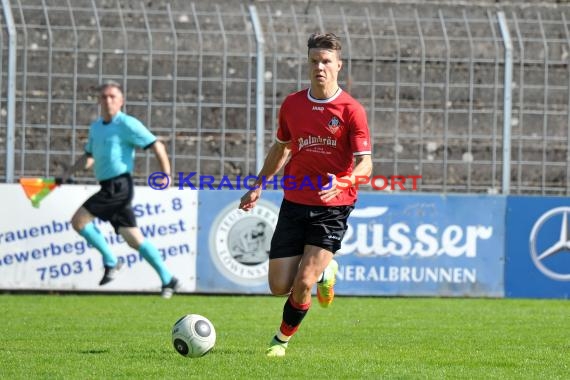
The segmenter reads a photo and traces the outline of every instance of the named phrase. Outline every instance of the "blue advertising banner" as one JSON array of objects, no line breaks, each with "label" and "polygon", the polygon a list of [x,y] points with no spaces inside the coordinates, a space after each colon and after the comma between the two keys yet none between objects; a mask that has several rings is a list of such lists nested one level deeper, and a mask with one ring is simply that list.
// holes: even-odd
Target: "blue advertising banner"
[{"label": "blue advertising banner", "polygon": [[496,196],[385,195],[369,193],[360,193],[358,203],[349,220],[349,227],[343,241],[343,246],[336,256],[339,266],[336,294],[353,295],[449,296],[474,296],[503,297],[505,197]]},{"label": "blue advertising banner", "polygon": [[570,298],[570,230],[569,226],[570,204],[570,198],[564,197],[545,197],[518,196],[507,198],[507,238],[505,282],[505,296],[516,298]]},{"label": "blue advertising banner", "polygon": [[[339,265],[336,294],[350,295],[480,296],[503,297],[505,197],[492,196],[389,195],[374,193],[361,193],[356,208],[351,215],[342,248],[336,255]],[[219,191],[200,191],[198,219],[197,291],[209,292],[256,293],[268,294],[267,277],[269,243],[276,223],[282,195],[282,191],[264,191],[262,201],[249,214],[236,209],[242,192],[223,190]]]},{"label": "blue advertising banner", "polygon": [[271,239],[277,219],[282,195],[281,191],[264,191],[260,200],[255,208],[249,212],[244,212],[238,209],[240,198],[245,192],[236,190],[205,190],[199,192],[198,225],[198,242],[196,291],[201,292],[226,293],[254,293],[269,294],[267,278],[268,266],[268,256]]}]

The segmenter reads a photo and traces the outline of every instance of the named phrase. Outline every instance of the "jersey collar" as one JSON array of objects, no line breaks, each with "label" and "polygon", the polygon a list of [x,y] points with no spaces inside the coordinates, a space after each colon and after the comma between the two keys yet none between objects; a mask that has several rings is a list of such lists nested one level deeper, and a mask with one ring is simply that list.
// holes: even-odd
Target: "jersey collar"
[{"label": "jersey collar", "polygon": [[101,116],[100,120],[103,125],[108,125],[112,124],[122,116],[123,112],[122,111],[120,111],[116,114],[114,115],[110,122],[106,123]]},{"label": "jersey collar", "polygon": [[342,89],[339,87],[335,94],[332,96],[328,98],[324,99],[318,99],[311,96],[311,89],[309,88],[307,92],[307,96],[310,101],[317,103],[328,103],[333,101],[342,93]]}]

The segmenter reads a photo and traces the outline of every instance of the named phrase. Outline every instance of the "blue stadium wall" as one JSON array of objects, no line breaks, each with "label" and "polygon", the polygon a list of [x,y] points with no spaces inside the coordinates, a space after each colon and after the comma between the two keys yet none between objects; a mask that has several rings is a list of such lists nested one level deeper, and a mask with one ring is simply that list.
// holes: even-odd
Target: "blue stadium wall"
[{"label": "blue stadium wall", "polygon": [[[336,256],[340,266],[336,291],[342,295],[395,296],[496,297],[568,298],[570,291],[570,235],[567,222],[569,199],[562,197],[511,197],[484,195],[391,195],[372,193],[361,193],[341,249]],[[243,292],[248,293],[267,292],[266,284],[267,264],[262,258],[268,249],[272,226],[277,217],[281,193],[266,191],[256,213],[242,214],[236,210],[238,196],[232,191],[205,191],[200,193],[197,277],[196,289],[205,292]]]}]

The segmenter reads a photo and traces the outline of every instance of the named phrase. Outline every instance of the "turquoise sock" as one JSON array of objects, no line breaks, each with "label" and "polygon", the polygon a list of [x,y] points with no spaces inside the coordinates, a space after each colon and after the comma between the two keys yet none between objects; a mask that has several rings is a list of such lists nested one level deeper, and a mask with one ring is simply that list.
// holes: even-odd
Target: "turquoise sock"
[{"label": "turquoise sock", "polygon": [[119,262],[111,250],[104,237],[98,228],[91,222],[78,232],[79,234],[84,237],[87,241],[101,253],[103,257],[103,261],[104,265],[109,267],[113,267]]},{"label": "turquoise sock", "polygon": [[160,277],[162,284],[165,285],[169,283],[172,279],[172,275],[165,265],[157,248],[149,241],[145,240],[139,247],[139,252],[148,263],[153,267]]}]

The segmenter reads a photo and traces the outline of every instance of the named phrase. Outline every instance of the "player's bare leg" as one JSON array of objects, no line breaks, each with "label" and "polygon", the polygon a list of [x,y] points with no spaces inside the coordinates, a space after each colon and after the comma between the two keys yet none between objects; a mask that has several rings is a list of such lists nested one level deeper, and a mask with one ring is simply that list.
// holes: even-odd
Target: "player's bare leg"
[{"label": "player's bare leg", "polygon": [[161,294],[162,298],[169,299],[179,289],[180,285],[179,280],[173,276],[166,266],[157,248],[148,240],[146,240],[140,229],[137,227],[120,227],[119,230],[120,235],[122,236],[130,247],[138,251],[154,269],[160,277],[162,283]]},{"label": "player's bare leg", "polygon": [[[273,294],[290,294],[283,308],[283,319],[279,329],[271,341],[265,355],[271,357],[284,357],[290,339],[298,329],[311,304],[311,293],[313,287],[332,258],[332,253],[319,247],[307,245],[304,250],[304,255],[300,257],[271,260],[270,265],[270,275],[276,275],[272,280],[270,276],[270,286]],[[293,280],[290,278],[295,274]]]},{"label": "player's bare leg", "polygon": [[71,220],[73,228],[101,253],[103,258],[104,272],[103,276],[98,285],[104,285],[114,280],[121,269],[122,262],[121,264],[110,248],[104,237],[97,227],[92,221],[96,218],[83,206],[76,211]]}]

